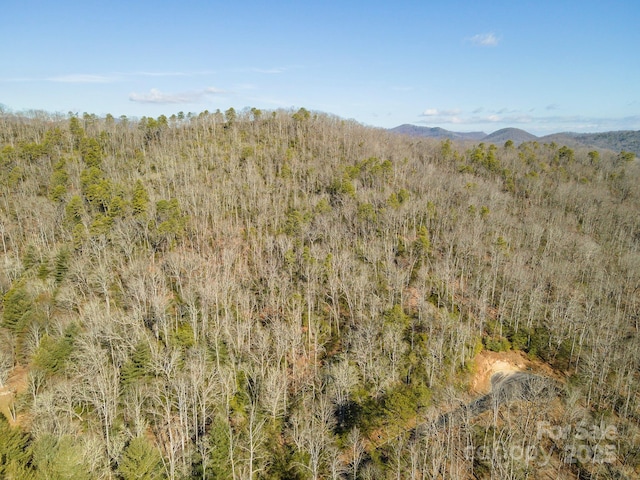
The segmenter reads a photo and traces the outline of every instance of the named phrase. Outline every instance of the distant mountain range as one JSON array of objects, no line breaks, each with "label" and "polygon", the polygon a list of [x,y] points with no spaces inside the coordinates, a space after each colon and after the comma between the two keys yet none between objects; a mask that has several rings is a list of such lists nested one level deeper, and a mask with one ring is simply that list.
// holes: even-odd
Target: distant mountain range
[{"label": "distant mountain range", "polygon": [[462,140],[483,140],[487,135],[485,132],[455,132],[437,127],[425,127],[408,124],[404,124],[397,127],[390,129],[391,132],[410,136],[436,138],[441,139]]},{"label": "distant mountain range", "polygon": [[539,137],[523,130],[515,128],[505,128],[489,134],[482,132],[455,132],[437,127],[425,127],[408,124],[389,129],[390,132],[412,136],[442,139],[477,141],[492,143],[503,143],[510,140],[517,144],[530,141],[539,141],[545,143],[554,143],[575,147],[581,146],[601,148],[616,151],[630,151],[640,157],[640,131],[615,131],[596,133],[581,133],[563,132]]}]

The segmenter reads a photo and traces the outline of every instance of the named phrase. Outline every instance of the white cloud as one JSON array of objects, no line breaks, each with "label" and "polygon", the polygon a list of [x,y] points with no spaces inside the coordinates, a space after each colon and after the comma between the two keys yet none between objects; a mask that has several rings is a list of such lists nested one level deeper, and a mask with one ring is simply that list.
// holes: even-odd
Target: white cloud
[{"label": "white cloud", "polygon": [[153,88],[147,93],[140,93],[132,92],[129,96],[130,101],[142,103],[169,104],[178,104],[197,103],[201,101],[209,95],[215,95],[225,93],[224,91],[214,87],[209,87],[199,90],[176,93],[166,93],[154,88]]},{"label": "white cloud", "polygon": [[[43,78],[47,81],[65,83],[110,83],[124,81],[131,78],[140,77],[192,77],[200,75],[209,75],[215,73],[209,71],[195,72],[163,71],[159,72],[141,71],[135,72],[114,72],[103,74],[88,74],[84,73],[78,74],[69,74],[59,75]],[[34,78],[30,81],[37,81],[37,78]]]},{"label": "white cloud", "polygon": [[85,74],[84,74],[70,74],[66,75],[62,75],[48,78],[46,79],[53,82],[70,83],[111,83],[120,80],[120,77],[116,75]]},{"label": "white cloud", "polygon": [[493,32],[487,33],[477,34],[470,38],[470,41],[475,45],[485,47],[494,47],[498,45],[499,39]]},{"label": "white cloud", "polygon": [[193,71],[189,72],[173,71],[162,71],[158,72],[144,71],[133,72],[125,75],[134,77],[138,76],[157,77],[190,77],[206,75],[212,75],[217,72],[212,71]]},{"label": "white cloud", "polygon": [[258,89],[258,88],[255,84],[251,83],[241,83],[239,84],[235,84],[233,87],[234,91],[253,91]]},{"label": "white cloud", "polygon": [[461,110],[457,109],[439,110],[440,109],[430,108],[428,109],[427,109],[423,112],[422,116],[432,117],[441,116],[453,116],[457,115],[461,113]]},{"label": "white cloud", "polygon": [[284,68],[277,67],[273,68],[266,68],[268,69],[260,68],[251,68],[250,70],[257,73],[270,74],[278,74],[283,73],[286,69]]},{"label": "white cloud", "polygon": [[205,94],[222,94],[227,93],[225,90],[219,89],[215,87],[208,87],[203,90],[204,95]]}]

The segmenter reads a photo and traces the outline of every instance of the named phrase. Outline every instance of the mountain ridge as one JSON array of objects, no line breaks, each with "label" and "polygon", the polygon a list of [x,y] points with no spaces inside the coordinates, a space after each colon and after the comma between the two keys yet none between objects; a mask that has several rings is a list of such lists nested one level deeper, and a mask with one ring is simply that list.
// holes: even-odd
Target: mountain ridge
[{"label": "mountain ridge", "polygon": [[640,157],[640,131],[624,130],[590,133],[560,132],[541,136],[537,136],[521,129],[515,128],[504,128],[488,134],[481,132],[456,132],[437,127],[420,126],[409,124],[404,124],[387,130],[393,133],[425,138],[460,140],[469,140],[496,143],[502,143],[510,140],[517,144],[532,141],[552,142],[564,144],[573,147],[592,147],[617,151],[630,151]]},{"label": "mountain ridge", "polygon": [[453,140],[480,140],[488,135],[484,132],[454,132],[438,127],[425,127],[408,124],[404,124],[399,126],[389,129],[390,132],[400,134],[419,137],[440,138],[447,138]]},{"label": "mountain ridge", "polygon": [[482,141],[494,143],[503,143],[510,140],[518,144],[530,141],[535,141],[540,138],[524,130],[515,128],[505,128],[496,131],[483,138]]}]

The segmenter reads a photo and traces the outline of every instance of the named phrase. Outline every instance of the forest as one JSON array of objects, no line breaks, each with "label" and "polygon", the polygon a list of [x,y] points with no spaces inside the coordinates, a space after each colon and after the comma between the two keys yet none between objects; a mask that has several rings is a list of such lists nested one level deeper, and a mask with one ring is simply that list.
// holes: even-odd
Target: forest
[{"label": "forest", "polygon": [[266,111],[230,110],[133,119],[89,114],[0,114],[0,478],[13,479],[560,479],[633,479],[640,475],[640,161],[631,153],[536,142],[489,144],[407,137],[307,109]]}]

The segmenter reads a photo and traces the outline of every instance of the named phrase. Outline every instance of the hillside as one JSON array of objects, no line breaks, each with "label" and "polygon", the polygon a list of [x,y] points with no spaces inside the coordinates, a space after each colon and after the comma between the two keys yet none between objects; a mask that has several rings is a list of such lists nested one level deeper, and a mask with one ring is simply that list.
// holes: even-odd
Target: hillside
[{"label": "hillside", "polygon": [[418,137],[422,137],[440,139],[463,140],[479,140],[485,137],[487,133],[481,132],[454,132],[437,127],[425,127],[408,124],[405,124],[389,129],[390,132],[400,134]]},{"label": "hillside", "polygon": [[541,138],[542,141],[553,141],[557,143],[572,146],[588,146],[617,151],[627,151],[635,153],[640,158],[640,131],[614,131],[612,132],[592,133],[588,134],[566,133],[560,133],[547,136]]},{"label": "hillside", "polygon": [[524,142],[534,141],[538,139],[538,137],[523,130],[515,128],[506,128],[494,132],[482,138],[481,141],[491,143],[502,144],[509,140],[518,145]]},{"label": "hillside", "polygon": [[462,142],[397,135],[306,109],[229,111],[116,121],[113,116],[28,117],[0,114],[0,445],[0,478],[216,479],[551,478],[637,478],[640,474],[640,162],[631,156],[536,141],[514,145]]},{"label": "hillside", "polygon": [[408,124],[389,129],[390,132],[417,137],[458,140],[472,140],[500,144],[510,140],[517,144],[536,140],[545,143],[554,143],[574,148],[579,147],[604,149],[616,152],[625,151],[632,152],[640,158],[640,131],[615,131],[596,133],[573,133],[569,132],[559,133],[538,137],[521,129],[513,128],[507,128],[496,131],[488,135],[482,132],[455,132],[436,127],[425,127]]}]

